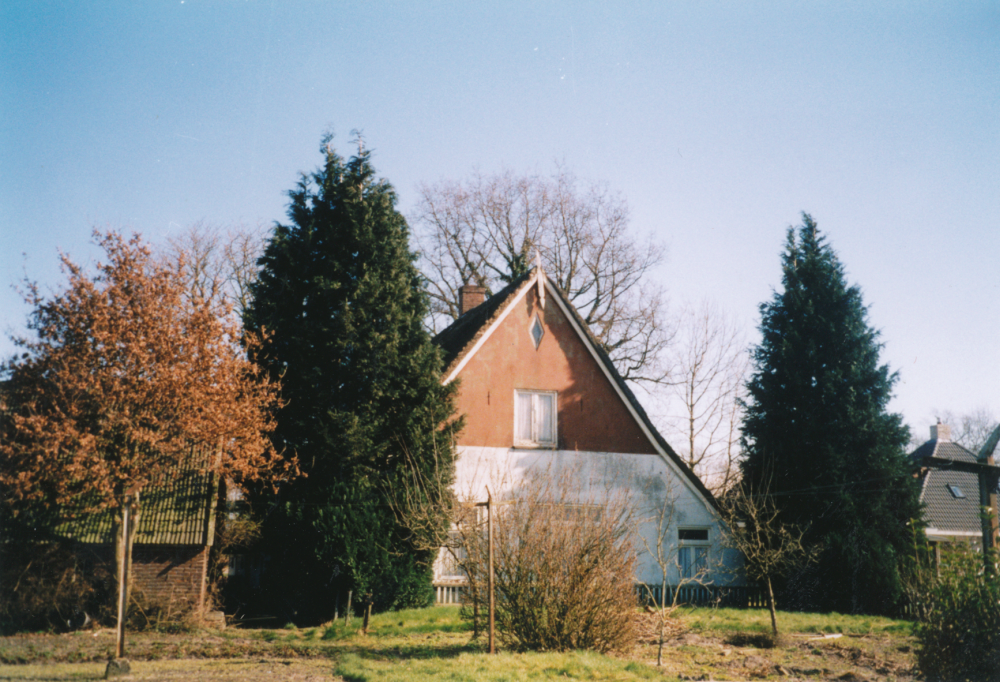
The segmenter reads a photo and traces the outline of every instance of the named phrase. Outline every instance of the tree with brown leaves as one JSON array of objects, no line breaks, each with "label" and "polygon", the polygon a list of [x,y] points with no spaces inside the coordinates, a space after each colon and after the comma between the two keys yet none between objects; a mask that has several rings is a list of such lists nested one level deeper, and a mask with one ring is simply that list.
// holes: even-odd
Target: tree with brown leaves
[{"label": "tree with brown leaves", "polygon": [[295,464],[276,456],[268,436],[274,427],[273,413],[279,405],[278,385],[246,359],[245,345],[256,340],[242,337],[232,315],[218,316],[218,305],[185,286],[183,255],[171,264],[155,259],[139,237],[94,231],[94,238],[107,257],[91,274],[64,255],[60,258],[69,283],[61,293],[45,297],[34,283],[28,283],[25,299],[33,308],[28,326],[35,336],[12,339],[22,352],[1,366],[7,382],[0,445],[0,488],[9,511],[40,505],[78,514],[112,509],[117,517],[117,553],[120,560],[127,546],[123,521],[127,504],[135,514],[141,491],[167,482],[188,461],[195,445],[215,453],[197,465],[238,485],[259,480],[276,480],[295,474]]}]

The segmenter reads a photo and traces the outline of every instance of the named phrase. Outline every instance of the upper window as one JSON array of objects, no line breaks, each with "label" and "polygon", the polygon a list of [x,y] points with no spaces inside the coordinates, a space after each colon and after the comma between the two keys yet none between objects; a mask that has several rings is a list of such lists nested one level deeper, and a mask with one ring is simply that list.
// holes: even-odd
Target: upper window
[{"label": "upper window", "polygon": [[515,422],[514,445],[520,447],[555,448],[557,441],[557,392],[552,392],[515,390]]},{"label": "upper window", "polygon": [[536,314],[529,331],[535,347],[537,349],[541,342],[544,332],[544,328],[538,315]]},{"label": "upper window", "polygon": [[955,498],[964,498],[965,496],[962,490],[958,486],[949,484],[947,487]]},{"label": "upper window", "polygon": [[699,542],[706,543],[708,542],[708,528],[680,528],[678,532],[679,540],[685,543],[695,543]]}]

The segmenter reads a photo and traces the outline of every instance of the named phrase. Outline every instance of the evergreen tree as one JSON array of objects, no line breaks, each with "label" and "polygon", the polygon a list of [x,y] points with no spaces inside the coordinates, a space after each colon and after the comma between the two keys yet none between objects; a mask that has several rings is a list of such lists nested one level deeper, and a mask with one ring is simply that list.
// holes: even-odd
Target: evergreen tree
[{"label": "evergreen tree", "polygon": [[749,394],[743,426],[744,478],[755,489],[769,489],[784,521],[806,528],[804,545],[822,548],[818,561],[784,585],[783,602],[801,607],[850,612],[886,612],[902,595],[898,568],[912,542],[911,521],[920,518],[918,492],[903,457],[909,434],[900,415],[886,412],[897,375],[879,363],[879,332],[869,326],[860,288],[847,285],[843,267],[808,214],[803,214],[803,224],[797,232],[790,227],[783,257],[783,291],[761,306],[761,343],[753,351],[754,372],[747,386]]},{"label": "evergreen tree", "polygon": [[370,594],[377,609],[423,604],[431,596],[430,569],[434,550],[416,545],[393,504],[394,494],[415,471],[442,487],[450,486],[453,474],[453,439],[460,422],[453,419],[455,386],[441,386],[441,357],[422,324],[429,308],[409,246],[407,222],[395,208],[396,196],[388,181],[377,179],[366,150],[346,161],[335,153],[328,135],[321,145],[325,163],[290,192],[289,225],[277,225],[260,263],[261,271],[245,321],[248,329],[261,331],[268,339],[257,359],[282,380],[285,405],[278,416],[276,447],[296,454],[305,477],[284,486],[264,525],[264,545],[272,559],[269,570],[285,600],[318,608],[317,615],[329,617],[333,604],[317,597],[327,589],[354,589],[356,605]]}]

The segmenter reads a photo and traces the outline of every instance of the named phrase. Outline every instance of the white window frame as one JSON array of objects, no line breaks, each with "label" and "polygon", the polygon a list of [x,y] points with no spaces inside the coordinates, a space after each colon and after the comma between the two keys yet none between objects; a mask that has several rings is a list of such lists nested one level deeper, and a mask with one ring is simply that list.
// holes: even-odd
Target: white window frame
[{"label": "white window frame", "polygon": [[[710,552],[712,528],[704,526],[678,527],[678,551],[677,560],[679,575],[681,579],[703,578],[707,576],[711,552]],[[680,538],[681,532],[690,530],[697,531],[705,531],[705,539],[692,540]],[[690,561],[684,561],[684,556],[690,552]],[[699,562],[699,554],[704,558]]]},{"label": "white window frame", "polygon": [[[524,448],[537,448],[556,449],[558,441],[558,391],[529,390],[515,389],[514,404],[514,421],[513,430],[515,447]],[[541,441],[538,437],[541,430],[540,425],[536,419],[538,401],[537,397],[543,395],[552,396],[551,430],[552,436],[552,441]],[[531,437],[526,440],[519,437],[518,428],[521,406],[519,396],[528,395],[532,396],[531,403],[532,407],[531,430]]]}]

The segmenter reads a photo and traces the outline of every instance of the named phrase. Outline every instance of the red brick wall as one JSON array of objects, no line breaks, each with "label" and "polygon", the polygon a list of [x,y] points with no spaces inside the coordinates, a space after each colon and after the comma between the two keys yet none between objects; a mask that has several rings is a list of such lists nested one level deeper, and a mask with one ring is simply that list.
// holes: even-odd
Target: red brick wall
[{"label": "red brick wall", "polygon": [[203,546],[156,546],[134,545],[133,550],[132,577],[134,590],[140,591],[147,600],[176,606],[187,605],[193,608],[200,607],[204,589],[208,554],[208,548]]},{"label": "red brick wall", "polygon": [[[459,444],[469,446],[508,447],[513,445],[514,389],[558,390],[558,444],[560,449],[571,450],[654,454],[655,450],[555,301],[549,296],[543,309],[538,302],[536,288],[532,287],[462,370],[459,375],[458,411],[466,415],[466,425],[459,438]],[[545,330],[539,349],[535,348],[528,330],[537,312]]]}]

